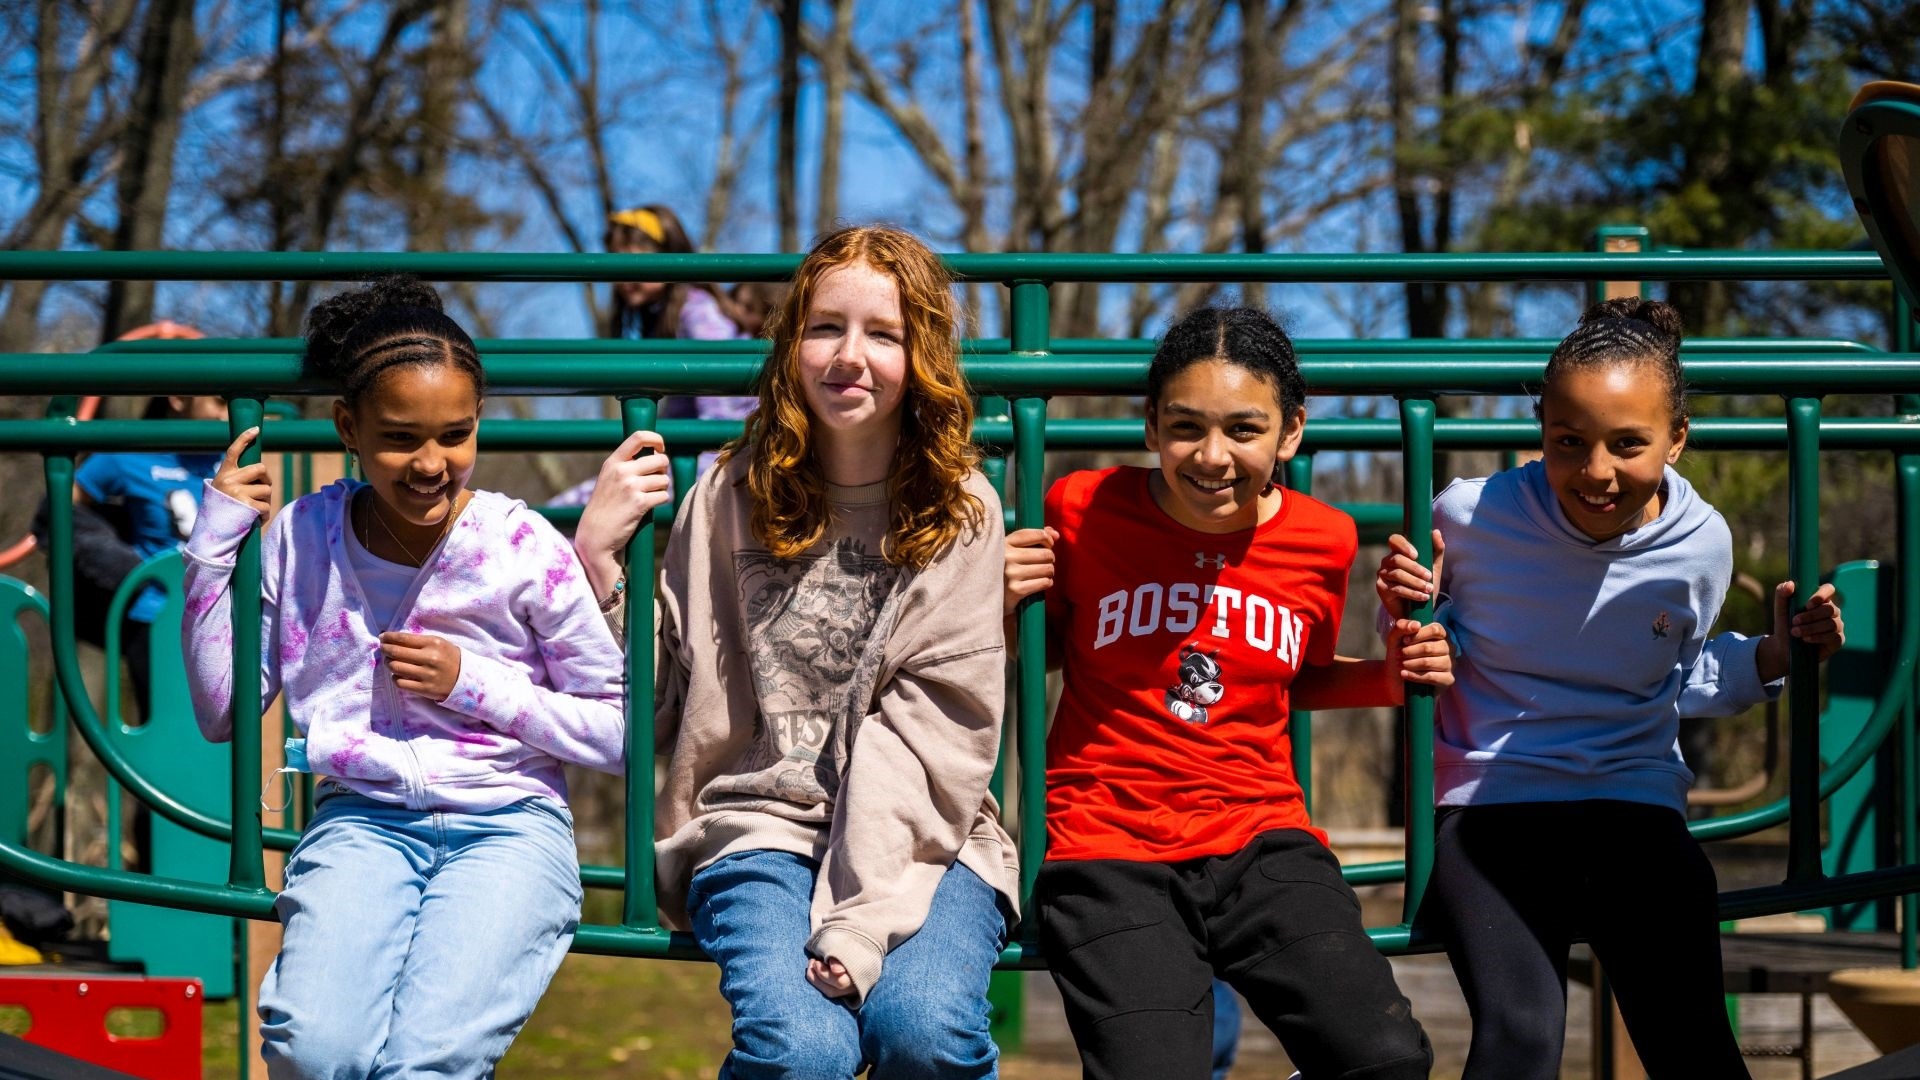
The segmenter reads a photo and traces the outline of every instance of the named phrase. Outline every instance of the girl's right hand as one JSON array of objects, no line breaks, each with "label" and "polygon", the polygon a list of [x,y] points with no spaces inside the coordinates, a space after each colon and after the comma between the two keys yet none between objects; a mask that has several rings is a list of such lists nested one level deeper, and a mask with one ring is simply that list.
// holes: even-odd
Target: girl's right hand
[{"label": "girl's right hand", "polygon": [[660,434],[639,430],[629,435],[602,465],[594,489],[575,532],[574,544],[596,598],[606,595],[620,577],[626,545],[650,513],[670,499],[670,466]]},{"label": "girl's right hand", "polygon": [[1053,544],[1059,537],[1057,530],[1048,527],[1041,529],[1021,529],[1006,535],[1003,614],[1011,616],[1021,599],[1049,588],[1053,585],[1054,565]]},{"label": "girl's right hand", "polygon": [[270,512],[272,495],[271,474],[267,466],[261,462],[243,466],[239,464],[239,459],[246,447],[258,438],[260,428],[254,427],[242,432],[228,448],[211,482],[215,490],[249,506],[264,518]]},{"label": "girl's right hand", "polygon": [[1398,620],[1406,616],[1409,602],[1416,604],[1431,600],[1443,561],[1445,547],[1442,533],[1436,528],[1432,533],[1434,557],[1431,571],[1420,563],[1414,546],[1405,536],[1396,533],[1388,538],[1389,551],[1382,561],[1376,576],[1376,592],[1391,619]]}]

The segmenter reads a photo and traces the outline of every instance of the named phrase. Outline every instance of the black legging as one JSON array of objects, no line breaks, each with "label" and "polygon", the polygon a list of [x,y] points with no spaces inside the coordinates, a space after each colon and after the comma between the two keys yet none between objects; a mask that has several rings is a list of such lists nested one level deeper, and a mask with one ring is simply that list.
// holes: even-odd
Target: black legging
[{"label": "black legging", "polygon": [[1449,956],[1473,1017],[1472,1045],[1462,1080],[1555,1080],[1559,1075],[1565,1024],[1567,959],[1573,941],[1585,938],[1608,974],[1629,1034],[1652,1080],[1742,1080],[1749,1077],[1725,1011],[1714,870],[1677,811],[1613,799],[1443,808],[1438,822],[1433,876],[1421,916],[1425,924],[1448,942]]}]

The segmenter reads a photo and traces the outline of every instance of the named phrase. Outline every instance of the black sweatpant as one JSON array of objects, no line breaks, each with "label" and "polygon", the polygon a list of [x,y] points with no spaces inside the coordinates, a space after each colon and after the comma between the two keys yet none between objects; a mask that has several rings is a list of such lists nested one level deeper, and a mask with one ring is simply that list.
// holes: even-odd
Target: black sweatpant
[{"label": "black sweatpant", "polygon": [[1115,860],[1048,861],[1039,872],[1035,892],[1041,938],[1088,1080],[1206,1080],[1211,1073],[1212,979],[1218,973],[1276,1035],[1306,1080],[1414,1080],[1427,1077],[1432,1058],[1427,1038],[1393,979],[1391,968],[1365,935],[1359,904],[1331,852],[1304,830],[1279,830],[1263,833],[1235,854],[1170,863]]},{"label": "black sweatpant", "polygon": [[1569,948],[1577,938],[1588,941],[1607,974],[1635,1048],[1653,1080],[1744,1080],[1749,1077],[1725,1011],[1714,870],[1676,810],[1615,799],[1442,808],[1438,818],[1434,870],[1421,915],[1423,925],[1443,938],[1473,1018],[1472,1044],[1462,1080],[1553,1080],[1560,1075]]}]

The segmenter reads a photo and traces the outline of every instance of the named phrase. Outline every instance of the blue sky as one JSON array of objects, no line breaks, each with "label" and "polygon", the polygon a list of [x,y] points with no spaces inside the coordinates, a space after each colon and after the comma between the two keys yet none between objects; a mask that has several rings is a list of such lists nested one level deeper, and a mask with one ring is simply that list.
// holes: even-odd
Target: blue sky
[{"label": "blue sky", "polygon": [[[735,114],[750,131],[735,213],[717,227],[702,220],[719,128],[717,72],[698,2],[604,4],[600,56],[607,84],[630,84],[632,104],[619,110],[610,146],[621,202],[665,201],[678,209],[698,238],[723,251],[774,249],[772,108],[776,31],[772,13],[750,0],[718,0],[723,38],[746,43],[746,68],[756,73]],[[849,220],[890,220],[921,230],[951,249],[960,218],[889,122],[858,95],[847,96],[841,216]],[[257,223],[232,220],[207,191],[219,164],[257,151],[238,95],[228,95],[194,113],[180,153],[167,242],[174,248],[258,248],[263,238]],[[1636,78],[1650,85],[1691,79],[1697,5],[1683,0],[1634,0],[1589,6],[1577,65],[1594,65],[1593,80],[1618,77],[1613,63],[1627,57]],[[958,33],[944,9],[864,0],[856,5],[855,44],[889,67],[906,41],[931,118],[957,148],[959,125]],[[1306,336],[1399,335],[1398,286],[1302,286],[1272,288],[1266,300],[1293,314],[1296,330]],[[530,128],[551,130],[559,120],[529,58],[524,24],[508,18],[485,46],[482,89]],[[577,287],[496,285],[483,295],[503,334],[565,337],[594,332]],[[517,226],[476,236],[482,250],[556,250],[565,242],[527,185],[505,171],[469,162],[470,186],[488,206],[517,219]],[[1393,250],[1399,241],[1387,193],[1379,192],[1323,214],[1279,249],[1325,251]],[[1469,42],[1469,81],[1510,62],[1523,42],[1548,35],[1559,9],[1551,2],[1525,6],[1524,18],[1498,11],[1475,24]],[[226,332],[248,332],[259,317],[247,295],[230,287],[183,283],[162,286],[162,311]],[[1295,190],[1307,194],[1378,163],[1378,147],[1353,143],[1344,162],[1319,142],[1288,148],[1271,210]],[[271,44],[270,4],[240,5],[219,26],[202,16],[210,67],[264,52]],[[1384,3],[1321,7],[1289,45],[1288,63],[1307,64],[1348,29],[1380,29]],[[812,231],[821,93],[810,68],[801,96],[798,185],[803,237]],[[1054,106],[1065,116],[1080,106],[1089,20],[1082,6],[1055,61]],[[1579,304],[1577,290],[1535,290],[1519,310],[1523,333],[1552,334],[1569,323]],[[24,144],[0,145],[0,221],[13,219],[32,194],[31,162]],[[991,62],[986,62],[988,151],[993,168],[1005,172],[1007,153]],[[380,29],[381,12],[371,6],[346,9],[338,37],[365,46]],[[1211,153],[1194,150],[1176,200],[1202,198],[1214,183]],[[584,5],[543,5],[576,55],[585,39]],[[575,182],[567,214],[588,237],[600,228],[591,190]],[[32,59],[18,51],[0,63],[10,101],[27,104],[21,79]],[[1338,93],[1382,97],[1380,65],[1368,62]],[[376,225],[363,232],[365,248],[400,247],[395,230]],[[1148,7],[1122,4],[1121,51]],[[1137,207],[1119,233],[1123,251],[1140,244]],[[989,202],[989,217],[1002,223],[1008,211],[1006,187],[999,184]],[[1234,80],[1231,64],[1222,64],[1205,81],[1222,89]],[[1169,247],[1193,246],[1199,239],[1189,227],[1169,235]],[[82,298],[65,289],[64,309],[79,309]],[[809,17],[824,21],[825,4],[814,4]],[[574,166],[578,154],[562,154],[556,164]],[[1232,12],[1219,32],[1232,33]]]}]

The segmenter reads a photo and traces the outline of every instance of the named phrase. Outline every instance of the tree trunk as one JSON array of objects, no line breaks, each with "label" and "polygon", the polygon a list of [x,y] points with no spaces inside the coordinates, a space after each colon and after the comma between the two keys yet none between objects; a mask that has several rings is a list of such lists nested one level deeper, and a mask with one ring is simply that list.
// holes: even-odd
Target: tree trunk
[{"label": "tree trunk", "polygon": [[742,71],[744,43],[738,44],[725,40],[726,31],[719,5],[710,1],[704,8],[712,44],[722,60],[722,91],[719,112],[721,127],[715,150],[714,176],[708,192],[705,214],[705,246],[707,250],[719,250],[723,230],[730,215],[743,156],[738,151],[739,138],[737,113],[740,97],[745,81]]},{"label": "tree trunk", "polygon": [[445,192],[452,137],[457,129],[460,89],[467,82],[469,65],[467,51],[469,0],[434,0],[428,23],[429,40],[424,52],[424,77],[421,82],[419,112],[420,147],[414,167],[418,193],[428,197],[411,199],[406,209],[410,219],[408,240],[409,250],[450,251],[455,247],[455,225],[441,209],[451,202],[438,196]]},{"label": "tree trunk", "polygon": [[839,195],[844,99],[848,81],[847,55],[850,45],[853,0],[833,0],[831,29],[821,67],[824,96],[824,115],[819,154],[818,184],[815,233],[824,233],[833,227],[839,215]]},{"label": "tree trunk", "polygon": [[782,251],[792,252],[798,249],[797,165],[797,107],[800,85],[799,63],[801,50],[802,0],[779,0],[780,37],[777,158],[775,182],[779,245]]},{"label": "tree trunk", "polygon": [[[977,39],[979,14],[978,0],[959,0],[960,43],[963,86],[963,165],[964,185],[957,200],[962,216],[962,239],[964,248],[971,252],[983,252],[989,248],[985,218],[985,189],[987,170],[981,115],[983,88],[982,68]],[[968,313],[976,320],[981,316],[979,284],[969,281],[964,287]]]},{"label": "tree trunk", "polygon": [[[268,135],[273,162],[285,162],[287,153],[288,81],[288,57],[286,39],[294,13],[292,0],[276,0],[275,34],[270,82],[271,97]],[[291,250],[293,218],[292,194],[285,185],[268,184],[262,192],[267,202],[271,231],[271,250],[277,252]],[[270,285],[266,333],[271,336],[293,336],[298,330],[298,313],[292,310],[287,283],[274,280]]]},{"label": "tree trunk", "polygon": [[[121,145],[122,162],[116,187],[117,220],[113,240],[115,250],[149,250],[163,247],[167,207],[173,175],[173,158],[182,119],[182,103],[197,54],[194,0],[153,0],[140,36],[137,81]],[[109,285],[102,326],[102,341],[111,341],[134,327],[153,321],[154,281],[112,281]]]},{"label": "tree trunk", "polygon": [[[1437,250],[1430,239],[1420,192],[1425,178],[1416,163],[1422,147],[1416,116],[1421,97],[1418,82],[1420,20],[1423,6],[1420,0],[1395,0],[1395,22],[1390,41],[1389,90],[1392,122],[1393,178],[1402,252],[1421,253]],[[1418,338],[1443,336],[1446,318],[1447,294],[1444,284],[1409,282],[1403,287],[1407,335]]]},{"label": "tree trunk", "polygon": [[[1700,109],[1695,115],[1712,118],[1701,126],[1688,149],[1682,180],[1683,186],[1729,199],[1735,196],[1736,131],[1731,123],[1738,99],[1743,98],[1744,58],[1747,49],[1752,0],[1702,0],[1701,28],[1692,97]],[[1730,309],[1730,293],[1722,282],[1674,283],[1669,292],[1690,334],[1722,334]],[[1705,235],[1695,241],[1712,244],[1732,239]]]},{"label": "tree trunk", "polygon": [[[1265,105],[1270,91],[1270,48],[1266,0],[1240,0],[1241,25],[1239,58],[1241,77],[1236,103],[1236,134],[1222,169],[1221,198],[1232,198],[1238,210],[1240,248],[1249,255],[1266,252],[1262,191]],[[1265,307],[1265,286],[1250,280],[1240,285],[1242,304]]]},{"label": "tree trunk", "polygon": [[[19,250],[51,250],[59,247],[67,227],[103,175],[94,168],[95,155],[107,144],[121,118],[110,102],[96,112],[93,99],[108,75],[112,53],[131,22],[135,3],[125,0],[96,8],[91,30],[78,54],[68,58],[62,28],[64,2],[39,0],[35,30],[35,170],[41,188],[34,201],[4,237],[4,248]],[[36,343],[40,312],[49,284],[43,281],[14,281],[7,290],[4,310],[0,308],[0,352],[30,351]]]}]

